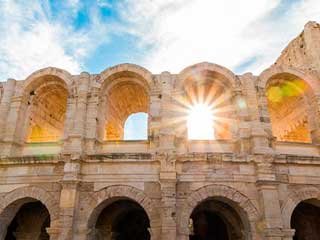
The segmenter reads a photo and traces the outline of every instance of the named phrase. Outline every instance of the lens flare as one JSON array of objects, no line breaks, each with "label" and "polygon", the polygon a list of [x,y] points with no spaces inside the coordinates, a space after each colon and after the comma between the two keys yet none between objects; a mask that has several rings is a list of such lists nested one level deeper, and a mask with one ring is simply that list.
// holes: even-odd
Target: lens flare
[{"label": "lens flare", "polygon": [[203,104],[194,104],[190,109],[187,121],[188,131],[188,138],[192,140],[213,140],[214,138],[213,117],[213,112],[211,108],[207,105]]}]

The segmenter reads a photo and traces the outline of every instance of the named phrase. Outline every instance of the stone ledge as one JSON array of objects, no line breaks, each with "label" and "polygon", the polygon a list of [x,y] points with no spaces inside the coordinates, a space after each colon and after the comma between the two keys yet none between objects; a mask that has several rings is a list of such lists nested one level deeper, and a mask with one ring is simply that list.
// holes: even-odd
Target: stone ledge
[{"label": "stone ledge", "polygon": [[61,156],[59,155],[29,155],[31,156],[12,157],[5,157],[0,159],[0,165],[28,164],[39,164],[57,163],[62,162]]}]

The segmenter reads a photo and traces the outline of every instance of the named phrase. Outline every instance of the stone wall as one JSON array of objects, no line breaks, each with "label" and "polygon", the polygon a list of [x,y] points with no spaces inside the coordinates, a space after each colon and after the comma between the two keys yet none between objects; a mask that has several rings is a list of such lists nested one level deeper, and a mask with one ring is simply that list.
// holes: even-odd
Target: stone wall
[{"label": "stone wall", "polygon": [[[79,75],[72,75],[62,69],[48,68],[37,71],[21,82],[11,79],[0,85],[0,240],[5,238],[16,220],[22,214],[20,210],[39,203],[45,206],[50,216],[50,226],[44,225],[51,239],[97,239],[101,234],[109,239],[117,234],[110,224],[124,209],[123,205],[108,215],[104,210],[122,200],[129,208],[143,210],[148,218],[148,233],[152,240],[176,239],[181,240],[198,239],[195,234],[202,231],[193,227],[203,224],[204,218],[193,219],[203,211],[208,211],[221,218],[226,224],[224,235],[232,239],[261,240],[292,240],[295,231],[290,218],[301,202],[309,204],[318,210],[320,205],[320,160],[319,148],[320,86],[318,39],[320,29],[316,23],[308,23],[301,35],[290,43],[276,63],[258,76],[250,74],[236,75],[224,67],[206,62],[193,65],[176,74],[169,73],[153,74],[142,67],[131,64],[122,64],[107,69],[98,75],[84,72]],[[215,125],[218,130],[226,128],[212,140],[187,140],[187,113],[193,100],[209,96],[214,107],[221,110],[217,115],[223,120]],[[311,95],[303,94],[299,101],[285,102],[278,108],[268,105],[268,87],[275,79],[279,82],[300,80],[308,85]],[[123,123],[129,114],[140,111],[149,113],[148,140],[138,141],[122,141]],[[42,127],[49,126],[58,131],[59,139],[51,139],[47,134],[30,142],[27,137],[33,122],[37,122]],[[306,221],[314,216],[299,207],[301,218],[295,222]],[[31,233],[20,231],[18,239],[30,239]],[[310,141],[301,141],[302,132],[310,135]],[[279,131],[288,131],[283,140],[276,136]],[[300,239],[304,232],[299,230],[294,239]],[[32,108],[34,99],[38,101],[37,108]],[[64,95],[66,104],[60,100]],[[50,103],[46,96],[52,96]],[[278,124],[275,132],[271,130]],[[51,119],[60,119],[56,123]]]}]

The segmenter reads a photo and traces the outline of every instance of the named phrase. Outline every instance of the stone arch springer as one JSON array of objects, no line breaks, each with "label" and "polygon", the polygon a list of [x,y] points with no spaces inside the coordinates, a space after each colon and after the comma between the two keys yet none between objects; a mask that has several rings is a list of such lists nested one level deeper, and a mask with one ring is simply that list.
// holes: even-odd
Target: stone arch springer
[{"label": "stone arch springer", "polygon": [[98,75],[100,75],[101,83],[101,91],[102,93],[109,84],[108,80],[112,75],[123,72],[130,72],[135,74],[139,76],[146,81],[146,82],[148,86],[142,86],[144,87],[149,91],[151,88],[153,84],[153,79],[152,74],[150,71],[143,67],[135,64],[127,63],[122,63],[124,64],[119,64],[108,68],[103,71]]},{"label": "stone arch springer", "polygon": [[180,231],[187,232],[186,228],[189,223],[189,219],[194,209],[202,202],[211,198],[222,198],[237,204],[240,209],[243,210],[246,216],[239,215],[242,220],[245,217],[248,222],[249,226],[249,231],[254,235],[256,231],[256,224],[260,218],[259,210],[252,202],[249,198],[239,191],[231,187],[224,185],[210,184],[212,185],[207,185],[197,189],[197,190],[193,191],[187,199],[185,204],[184,204],[181,218],[180,227]]},{"label": "stone arch springer", "polygon": [[297,77],[309,84],[310,88],[313,90],[315,94],[320,94],[320,86],[319,81],[316,76],[313,75],[309,73],[307,73],[299,69],[293,67],[285,66],[271,66],[271,67],[265,70],[259,75],[258,80],[258,86],[262,88],[266,88],[269,80],[273,77],[279,74],[289,74]]},{"label": "stone arch springer", "polygon": [[184,85],[187,78],[192,75],[198,72],[200,72],[206,70],[213,72],[215,72],[223,76],[229,81],[229,84],[233,89],[238,88],[236,87],[240,85],[240,82],[236,76],[232,71],[227,68],[220,65],[208,62],[202,62],[187,67],[182,70],[179,74],[177,87],[178,89],[182,89]]},{"label": "stone arch springer", "polygon": [[[132,186],[126,185],[112,185],[93,193],[90,197],[89,201],[88,206],[90,206],[87,210],[87,215],[86,213],[87,218],[86,222],[89,229],[93,227],[102,210],[108,205],[114,201],[118,199],[128,199],[133,201],[139,204],[146,212],[150,222],[151,228],[158,228],[159,216],[154,204],[153,200],[148,197],[143,191]],[[100,209],[99,208],[106,200],[111,202],[104,206]]]},{"label": "stone arch springer", "polygon": [[36,71],[29,75],[24,82],[22,89],[22,94],[28,93],[32,89],[35,84],[36,86],[38,81],[41,77],[48,76],[54,76],[60,79],[65,85],[66,89],[70,95],[71,91],[72,93],[72,87],[73,83],[71,74],[65,70],[58,68],[52,67],[48,67]]},{"label": "stone arch springer", "polygon": [[311,199],[315,199],[320,200],[320,189],[319,187],[311,186],[306,186],[301,188],[295,189],[290,191],[283,203],[281,207],[281,210],[283,222],[284,227],[289,229],[291,228],[291,224],[290,223],[292,214],[294,210],[300,202]]}]

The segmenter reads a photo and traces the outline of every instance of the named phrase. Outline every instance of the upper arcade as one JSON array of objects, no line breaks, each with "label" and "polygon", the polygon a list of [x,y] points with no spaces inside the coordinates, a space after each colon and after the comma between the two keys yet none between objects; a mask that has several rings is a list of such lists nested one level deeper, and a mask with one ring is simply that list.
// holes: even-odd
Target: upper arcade
[{"label": "upper arcade", "polygon": [[[258,76],[247,73],[243,75],[236,75],[231,70],[216,64],[204,62],[187,67],[177,74],[166,72],[155,74],[140,66],[132,64],[121,64],[108,68],[99,74],[91,74],[84,72],[79,75],[72,75],[65,70],[50,67],[34,72],[22,82],[10,79],[0,85],[0,132],[1,156],[21,156],[39,154],[53,154],[74,152],[90,154],[101,154],[113,152],[155,152],[163,150],[174,150],[178,153],[195,152],[248,153],[302,153],[308,155],[318,155],[320,123],[320,68],[315,64],[309,64],[311,60],[316,62],[319,57],[308,51],[315,43],[305,36],[302,44],[300,36],[291,42],[277,62]],[[140,114],[144,116],[140,121],[143,138],[138,138],[127,141],[125,137],[129,134],[126,122]],[[313,35],[320,36],[319,25],[311,22],[306,25],[304,32],[312,31]],[[298,50],[304,52],[305,57],[291,60]],[[298,40],[299,48],[294,52],[289,47],[294,48]],[[285,61],[284,54],[290,61]]]}]

